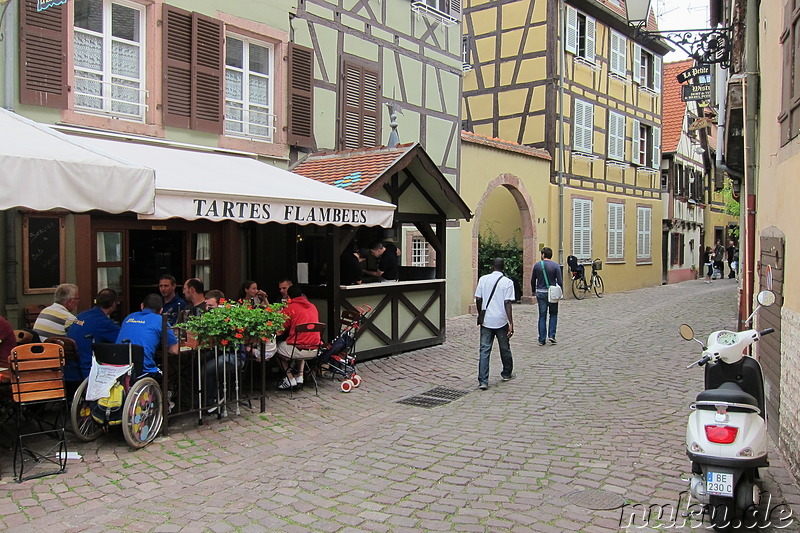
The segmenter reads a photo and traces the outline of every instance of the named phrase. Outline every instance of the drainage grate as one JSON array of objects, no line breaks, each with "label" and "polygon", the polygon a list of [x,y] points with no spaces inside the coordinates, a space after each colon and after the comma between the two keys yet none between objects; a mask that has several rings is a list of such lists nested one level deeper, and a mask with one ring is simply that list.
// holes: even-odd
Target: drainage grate
[{"label": "drainage grate", "polygon": [[469,391],[460,390],[443,387],[436,387],[425,392],[397,401],[398,403],[426,408],[432,408],[447,404],[454,400],[466,395]]},{"label": "drainage grate", "polygon": [[466,395],[470,391],[458,390],[440,386],[432,389],[428,391],[421,393],[421,395],[428,396],[445,399],[454,400]]},{"label": "drainage grate", "polygon": [[572,504],[583,508],[595,510],[607,510],[616,509],[623,506],[626,500],[620,495],[597,489],[589,489],[587,490],[578,490],[567,495],[566,499]]},{"label": "drainage grate", "polygon": [[418,395],[397,401],[398,403],[420,407],[429,408],[437,407],[443,405],[450,403],[450,400],[446,400]]}]

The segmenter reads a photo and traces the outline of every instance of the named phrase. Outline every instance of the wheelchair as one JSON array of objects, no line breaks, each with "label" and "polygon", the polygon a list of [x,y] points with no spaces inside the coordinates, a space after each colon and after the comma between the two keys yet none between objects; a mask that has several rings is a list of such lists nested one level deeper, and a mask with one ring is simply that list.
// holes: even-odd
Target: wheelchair
[{"label": "wheelchair", "polygon": [[[163,424],[163,395],[159,383],[150,376],[133,381],[133,376],[142,375],[144,351],[140,345],[130,344],[94,343],[93,348],[96,362],[100,365],[124,366],[132,363],[132,369],[117,379],[124,389],[121,425],[124,437],[129,446],[135,449],[142,448],[152,442],[158,436]],[[108,430],[109,425],[99,423],[92,417],[92,408],[95,401],[86,401],[86,394],[90,378],[86,378],[75,392],[70,412],[72,425],[75,436],[83,442],[93,441]]]}]

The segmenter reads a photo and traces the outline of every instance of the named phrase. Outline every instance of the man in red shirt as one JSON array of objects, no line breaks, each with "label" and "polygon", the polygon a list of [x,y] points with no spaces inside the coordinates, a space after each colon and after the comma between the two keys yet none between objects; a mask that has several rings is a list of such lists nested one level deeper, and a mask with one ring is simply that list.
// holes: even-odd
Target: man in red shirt
[{"label": "man in red shirt", "polygon": [[[281,366],[287,369],[287,376],[278,387],[279,390],[287,390],[303,384],[303,376],[305,364],[305,360],[315,358],[321,341],[321,336],[319,332],[315,331],[296,334],[295,329],[299,324],[314,323],[319,322],[319,314],[317,308],[303,294],[299,285],[293,285],[287,288],[288,304],[282,311],[288,318],[284,325],[284,330],[278,337],[278,345],[276,354],[280,357]],[[296,373],[287,368],[290,360],[298,361],[298,367]]]},{"label": "man in red shirt", "polygon": [[8,366],[8,362],[11,351],[16,347],[16,337],[13,328],[6,318],[0,316],[0,366],[7,368]]}]

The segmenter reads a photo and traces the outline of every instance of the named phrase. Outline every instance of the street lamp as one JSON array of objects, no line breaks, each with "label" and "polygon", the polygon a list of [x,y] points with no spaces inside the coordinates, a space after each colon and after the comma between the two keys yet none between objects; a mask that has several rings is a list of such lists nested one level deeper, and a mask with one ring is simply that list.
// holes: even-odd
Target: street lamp
[{"label": "street lamp", "polygon": [[663,39],[675,45],[701,64],[718,64],[723,68],[729,68],[731,56],[732,26],[719,28],[693,29],[670,31],[651,31],[646,29],[649,18],[651,0],[626,0],[626,14],[629,25],[634,28],[636,37],[645,40]]}]

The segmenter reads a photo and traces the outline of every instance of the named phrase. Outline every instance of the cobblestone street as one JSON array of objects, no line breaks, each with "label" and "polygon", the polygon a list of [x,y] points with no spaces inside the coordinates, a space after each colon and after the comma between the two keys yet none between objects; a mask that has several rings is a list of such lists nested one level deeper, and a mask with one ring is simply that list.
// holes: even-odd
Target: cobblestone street
[{"label": "cobblestone street", "polygon": [[[66,474],[16,484],[11,481],[10,455],[4,452],[0,485],[0,532],[74,531],[312,531],[335,532],[378,531],[479,531],[604,532],[624,530],[630,513],[620,509],[588,510],[576,491],[596,489],[631,504],[677,504],[690,468],[683,443],[688,406],[701,387],[702,371],[684,367],[699,357],[699,345],[681,340],[677,326],[687,321],[702,339],[714,328],[735,328],[736,281],[724,280],[710,284],[693,281],[562,303],[557,345],[539,347],[535,332],[537,315],[535,306],[514,306],[516,333],[512,340],[517,379],[501,382],[499,354],[494,346],[489,390],[477,388],[477,328],[471,315],[448,320],[447,344],[360,365],[364,385],[346,395],[333,382],[321,380],[319,398],[309,386],[294,395],[271,393],[265,413],[243,408],[242,416],[210,421],[204,428],[187,422],[143,450],[131,452],[118,432],[89,444],[69,443],[84,459],[70,462]],[[773,448],[766,483],[773,507],[786,503],[800,513],[800,490]],[[396,402],[437,387],[463,391],[465,395],[430,409]],[[785,520],[761,531],[800,531],[798,520]],[[674,525],[665,517],[635,531]],[[688,532],[689,526],[667,529]]]}]

